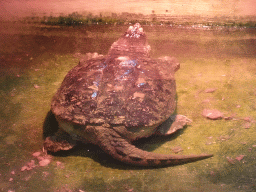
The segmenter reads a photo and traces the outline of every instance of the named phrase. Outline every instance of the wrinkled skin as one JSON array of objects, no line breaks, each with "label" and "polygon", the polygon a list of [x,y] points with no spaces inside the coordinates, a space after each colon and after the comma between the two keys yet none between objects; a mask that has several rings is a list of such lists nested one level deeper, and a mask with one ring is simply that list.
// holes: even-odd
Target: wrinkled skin
[{"label": "wrinkled skin", "polygon": [[89,142],[100,146],[103,150],[114,158],[129,164],[143,166],[158,166],[178,164],[194,161],[210,157],[211,155],[162,155],[144,151],[135,147],[131,142],[137,139],[155,134],[162,135],[169,135],[184,127],[190,120],[181,115],[174,115],[176,104],[175,98],[176,94],[176,86],[174,77],[174,73],[179,69],[179,62],[174,58],[168,57],[164,57],[157,59],[151,59],[149,56],[150,47],[147,43],[146,36],[141,27],[138,23],[129,28],[124,35],[119,38],[111,47],[107,56],[101,56],[88,60],[82,61],[68,73],[59,89],[53,98],[52,102],[51,109],[59,124],[59,130],[55,135],[46,138],[44,145],[45,149],[53,152],[70,149],[75,145],[77,140],[84,142]]}]

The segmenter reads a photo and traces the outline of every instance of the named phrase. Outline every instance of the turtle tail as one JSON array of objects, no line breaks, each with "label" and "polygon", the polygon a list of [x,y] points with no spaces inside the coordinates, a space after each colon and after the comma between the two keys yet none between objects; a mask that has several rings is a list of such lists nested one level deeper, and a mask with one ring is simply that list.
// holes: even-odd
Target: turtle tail
[{"label": "turtle tail", "polygon": [[212,154],[190,155],[170,155],[158,154],[150,152],[145,151],[138,148],[133,145],[126,140],[117,133],[110,129],[102,127],[98,129],[96,127],[97,137],[97,143],[103,150],[114,158],[128,164],[139,166],[145,166],[160,167],[170,165],[177,165],[200,160],[208,158],[213,156]]}]

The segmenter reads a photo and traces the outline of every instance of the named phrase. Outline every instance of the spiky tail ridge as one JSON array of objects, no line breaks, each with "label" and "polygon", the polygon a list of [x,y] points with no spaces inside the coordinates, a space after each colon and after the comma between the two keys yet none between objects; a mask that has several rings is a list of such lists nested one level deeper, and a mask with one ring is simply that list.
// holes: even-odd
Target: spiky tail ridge
[{"label": "spiky tail ridge", "polygon": [[137,148],[119,135],[119,134],[107,128],[102,127],[98,127],[93,131],[96,135],[97,139],[97,143],[103,150],[114,158],[128,164],[139,166],[160,167],[170,165],[175,165],[187,163],[196,161],[208,158],[214,156],[211,154],[189,155],[171,155],[157,154],[152,152],[148,152]]}]

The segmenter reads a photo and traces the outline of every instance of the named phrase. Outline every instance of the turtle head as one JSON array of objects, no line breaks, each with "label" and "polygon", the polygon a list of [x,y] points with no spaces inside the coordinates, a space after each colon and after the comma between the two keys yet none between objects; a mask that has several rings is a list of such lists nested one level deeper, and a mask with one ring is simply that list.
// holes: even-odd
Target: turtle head
[{"label": "turtle head", "polygon": [[146,36],[143,30],[143,29],[139,23],[137,23],[134,25],[129,27],[127,31],[115,42],[112,45],[109,51],[108,55],[113,57],[125,56],[129,56],[130,58],[147,57],[149,56],[150,48],[150,46],[148,45]]},{"label": "turtle head", "polygon": [[139,23],[137,23],[133,26],[130,26],[124,35],[125,37],[132,38],[140,38],[141,36],[145,36],[145,32],[144,34],[143,29]]}]

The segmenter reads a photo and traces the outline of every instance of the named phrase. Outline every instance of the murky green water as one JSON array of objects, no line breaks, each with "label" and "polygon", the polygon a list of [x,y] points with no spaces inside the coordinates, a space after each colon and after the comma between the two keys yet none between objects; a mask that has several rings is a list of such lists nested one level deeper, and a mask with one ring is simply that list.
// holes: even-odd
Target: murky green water
[{"label": "murky green water", "polygon": [[[103,152],[97,147],[90,145],[81,146],[71,152],[51,157],[49,166],[38,166],[44,155],[42,151],[43,135],[43,128],[54,127],[55,123],[50,119],[46,119],[50,106],[51,98],[59,86],[67,72],[77,64],[82,55],[88,52],[97,52],[105,55],[112,43],[126,30],[128,26],[112,26],[62,27],[39,26],[15,23],[1,23],[0,36],[0,143],[0,190],[5,191],[174,191],[256,191],[256,168],[255,164],[256,150],[255,134],[256,108],[256,29],[218,28],[213,29],[200,27],[175,28],[168,26],[143,26],[144,30],[147,34],[152,50],[152,57],[167,55],[177,57],[181,63],[181,68],[176,75],[178,100],[177,112],[187,116],[193,120],[192,124],[174,136],[167,138],[151,138],[135,143],[145,150],[168,154],[176,147],[180,147],[184,150],[180,154],[214,153],[213,158],[184,165],[157,169],[143,169],[125,165],[114,160]],[[231,120],[223,120],[211,121],[201,116],[204,108],[217,109],[223,112],[225,117],[232,117]],[[216,92],[210,93],[204,92],[208,88],[216,88]],[[33,152],[42,152],[39,156],[33,156]],[[25,169],[24,165],[31,169]]]}]

